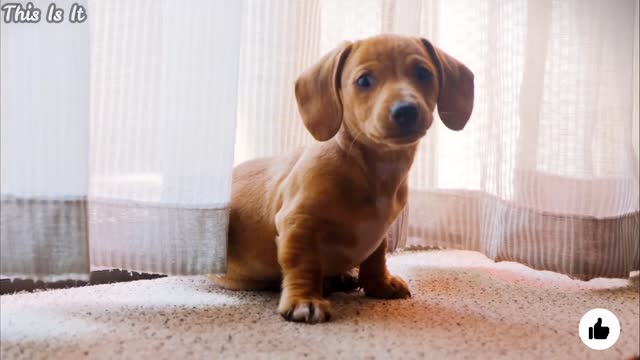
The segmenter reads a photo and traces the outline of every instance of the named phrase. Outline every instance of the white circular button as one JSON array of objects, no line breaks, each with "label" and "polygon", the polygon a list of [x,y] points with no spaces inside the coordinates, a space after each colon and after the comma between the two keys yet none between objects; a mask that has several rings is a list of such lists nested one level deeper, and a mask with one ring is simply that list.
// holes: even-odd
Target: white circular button
[{"label": "white circular button", "polygon": [[617,318],[611,311],[601,308],[597,308],[591,310],[584,314],[579,324],[579,335],[583,343],[593,350],[604,350],[609,348],[615,344],[619,337],[620,333],[620,324]]}]

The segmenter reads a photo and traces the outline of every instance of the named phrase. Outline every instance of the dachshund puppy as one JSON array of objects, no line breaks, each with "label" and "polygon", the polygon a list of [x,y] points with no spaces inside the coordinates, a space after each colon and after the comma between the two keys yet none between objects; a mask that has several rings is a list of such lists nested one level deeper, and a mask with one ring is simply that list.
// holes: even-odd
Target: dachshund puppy
[{"label": "dachshund puppy", "polygon": [[286,155],[251,160],[234,168],[228,246],[228,266],[226,275],[210,277],[220,286],[232,289],[266,289],[282,287],[278,311],[286,320],[311,323],[324,322],[330,318],[330,302],[323,297],[323,280],[359,266],[359,283],[367,296],[386,299],[410,297],[410,292],[405,281],[387,271],[385,256],[387,230],[407,202],[407,175],[412,164],[418,143],[432,123],[436,105],[441,119],[451,130],[462,130],[472,113],[474,90],[473,74],[468,68],[424,39],[387,35],[382,35],[351,43],[343,43],[300,76],[295,83],[295,95],[304,126],[319,143]]}]

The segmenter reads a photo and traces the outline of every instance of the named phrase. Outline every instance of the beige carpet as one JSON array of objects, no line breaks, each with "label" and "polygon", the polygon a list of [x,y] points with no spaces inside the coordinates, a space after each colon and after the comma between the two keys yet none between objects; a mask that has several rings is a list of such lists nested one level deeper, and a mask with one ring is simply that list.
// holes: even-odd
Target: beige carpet
[{"label": "beige carpet", "polygon": [[[597,279],[589,282],[574,281],[560,274],[535,271],[515,263],[494,263],[478,253],[459,251],[429,251],[425,252],[408,252],[390,257],[390,268],[408,281],[413,295],[412,299],[391,301],[370,300],[358,293],[333,295],[334,321],[326,324],[310,325],[287,323],[276,314],[277,294],[222,291],[211,286],[204,277],[170,278],[80,288],[1,296],[1,359],[74,358],[182,358],[328,358],[358,359],[365,358],[489,358],[597,358],[626,359],[639,353],[639,312],[640,300],[637,284],[626,280]],[[619,341],[610,349],[601,352],[588,349],[578,338],[578,323],[584,312],[595,307],[606,307],[618,316],[622,329]]]}]

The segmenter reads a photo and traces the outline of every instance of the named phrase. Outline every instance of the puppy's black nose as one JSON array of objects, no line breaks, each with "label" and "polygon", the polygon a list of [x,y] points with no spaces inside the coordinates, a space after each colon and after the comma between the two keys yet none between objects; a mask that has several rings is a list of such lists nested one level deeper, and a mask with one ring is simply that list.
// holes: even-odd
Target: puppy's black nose
[{"label": "puppy's black nose", "polygon": [[392,105],[390,111],[391,117],[395,124],[400,128],[404,130],[409,130],[414,129],[417,123],[419,113],[416,104],[411,102],[403,101],[398,101]]}]

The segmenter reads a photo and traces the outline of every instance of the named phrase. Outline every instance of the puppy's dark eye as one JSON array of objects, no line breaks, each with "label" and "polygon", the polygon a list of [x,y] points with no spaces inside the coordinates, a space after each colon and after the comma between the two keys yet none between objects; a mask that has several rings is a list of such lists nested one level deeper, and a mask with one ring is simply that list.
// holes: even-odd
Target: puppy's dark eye
[{"label": "puppy's dark eye", "polygon": [[369,74],[364,74],[359,77],[356,81],[357,86],[362,89],[370,88],[373,84],[373,77]]},{"label": "puppy's dark eye", "polygon": [[425,67],[420,66],[416,69],[416,73],[415,75],[417,80],[421,82],[426,82],[430,80],[432,75],[431,74]]}]

